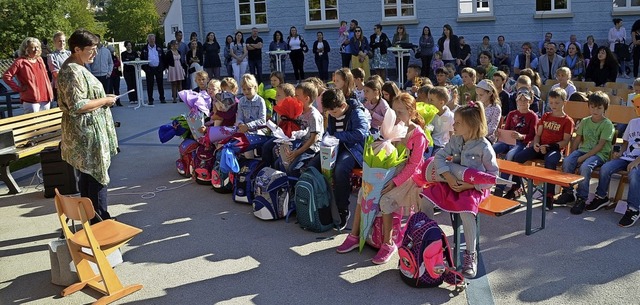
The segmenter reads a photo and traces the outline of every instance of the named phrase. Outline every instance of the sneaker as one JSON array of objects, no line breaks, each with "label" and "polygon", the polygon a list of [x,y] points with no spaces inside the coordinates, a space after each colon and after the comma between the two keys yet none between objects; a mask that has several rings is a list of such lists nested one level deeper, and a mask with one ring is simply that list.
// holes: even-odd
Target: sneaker
[{"label": "sneaker", "polygon": [[498,188],[496,187],[494,191],[493,195],[499,197],[503,197],[504,195],[504,190],[502,188]]},{"label": "sneaker", "polygon": [[341,222],[340,221],[339,229],[340,231],[344,230],[347,226],[348,221],[350,217],[350,211],[348,210],[342,210],[344,211],[339,211],[340,218]]},{"label": "sneaker", "polygon": [[359,247],[359,237],[348,234],[345,240],[341,245],[336,248],[337,253],[347,253]]},{"label": "sneaker", "polygon": [[475,278],[477,271],[477,252],[469,253],[471,252],[465,251],[463,257],[463,270],[462,270],[465,277],[471,278]]},{"label": "sneaker", "polygon": [[513,187],[505,194],[504,198],[512,200],[516,200],[520,198],[522,195],[522,188],[518,187]]},{"label": "sneaker", "polygon": [[555,204],[558,205],[566,205],[575,202],[576,200],[574,193],[571,191],[567,192],[563,191],[561,195],[555,200]]},{"label": "sneaker", "polygon": [[593,212],[605,207],[609,204],[609,197],[601,198],[599,196],[595,196],[593,200],[587,205],[585,209],[590,212]]},{"label": "sneaker", "polygon": [[384,243],[379,250],[377,254],[373,257],[372,262],[373,263],[378,265],[387,263],[391,258],[397,251],[397,247],[394,242],[390,245],[391,244]]},{"label": "sneaker", "polygon": [[631,209],[632,208],[628,208],[625,214],[619,222],[619,226],[624,227],[629,227],[633,226],[638,219],[640,214],[640,211]]},{"label": "sneaker", "polygon": [[582,214],[585,208],[585,200],[582,198],[578,198],[575,202],[574,206],[571,208],[570,212],[575,215],[577,215]]}]

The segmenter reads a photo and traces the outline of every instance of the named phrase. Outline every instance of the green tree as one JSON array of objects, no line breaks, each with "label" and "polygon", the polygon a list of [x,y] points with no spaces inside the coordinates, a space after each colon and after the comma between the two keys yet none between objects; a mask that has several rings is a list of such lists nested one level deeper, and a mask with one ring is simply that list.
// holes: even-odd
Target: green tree
[{"label": "green tree", "polygon": [[23,40],[27,37],[35,37],[41,39],[46,38],[50,41],[54,33],[61,30],[69,35],[74,29],[82,27],[100,33],[106,31],[95,20],[93,13],[86,8],[86,1],[82,0],[31,0],[27,1],[19,0],[0,0],[0,41],[4,42],[0,46],[0,58],[8,58],[12,56],[14,51],[18,49]]},{"label": "green tree", "polygon": [[140,41],[145,41],[147,34],[156,32],[159,26],[159,17],[153,0],[110,0],[106,7],[106,15],[108,31],[108,35],[118,41],[125,40],[130,40],[135,42]]}]

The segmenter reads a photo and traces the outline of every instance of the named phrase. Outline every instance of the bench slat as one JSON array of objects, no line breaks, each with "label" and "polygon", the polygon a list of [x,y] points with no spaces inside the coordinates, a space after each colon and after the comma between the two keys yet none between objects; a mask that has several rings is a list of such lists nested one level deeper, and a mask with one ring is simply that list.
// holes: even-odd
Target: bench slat
[{"label": "bench slat", "polygon": [[39,154],[44,148],[52,146],[58,146],[60,142],[60,139],[55,139],[53,140],[52,140],[40,143],[39,144],[34,146],[17,149],[16,151],[18,154],[19,158],[23,158],[27,156],[36,155],[34,154]]},{"label": "bench slat", "polygon": [[18,122],[14,122],[9,124],[3,124],[0,121],[0,130],[13,130],[14,132],[19,134],[23,130],[34,130],[33,125],[40,124],[45,124],[43,125],[52,124],[60,124],[62,119],[62,115],[48,115],[41,118],[35,118],[22,120]]},{"label": "bench slat", "polygon": [[59,137],[61,134],[61,128],[59,124],[54,125],[48,125],[50,126],[42,125],[44,126],[37,125],[33,127],[38,129],[34,130],[21,134],[16,135],[14,132],[14,139],[17,147],[18,146],[25,144],[30,141],[36,139],[37,141],[39,137],[46,136],[52,133],[56,133]]},{"label": "bench slat", "polygon": [[46,117],[52,115],[56,115],[61,116],[62,112],[60,108],[57,107],[52,109],[41,111],[33,113],[24,114],[17,116],[6,118],[0,120],[0,130],[7,129],[2,126],[9,124],[26,120],[36,118],[42,117]]},{"label": "bench slat", "polygon": [[479,212],[487,215],[494,216],[501,216],[507,214],[516,210],[521,206],[519,202],[491,195],[479,204]]}]

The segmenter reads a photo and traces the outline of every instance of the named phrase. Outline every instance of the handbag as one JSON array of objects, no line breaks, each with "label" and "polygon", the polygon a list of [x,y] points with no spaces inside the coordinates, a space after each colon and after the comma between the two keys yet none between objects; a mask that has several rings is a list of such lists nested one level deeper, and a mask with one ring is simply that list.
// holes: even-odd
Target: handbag
[{"label": "handbag", "polygon": [[306,43],[302,38],[301,40],[301,48],[304,53],[307,53],[309,50],[308,45]]}]

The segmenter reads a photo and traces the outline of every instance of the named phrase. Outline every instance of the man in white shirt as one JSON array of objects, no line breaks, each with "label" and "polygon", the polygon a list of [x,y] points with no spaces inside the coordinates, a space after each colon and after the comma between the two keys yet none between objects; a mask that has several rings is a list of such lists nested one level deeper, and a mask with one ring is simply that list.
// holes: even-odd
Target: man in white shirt
[{"label": "man in white shirt", "polygon": [[163,81],[163,77],[164,65],[162,59],[164,53],[161,47],[156,44],[156,39],[154,34],[149,34],[147,40],[148,44],[142,49],[140,59],[149,61],[149,65],[143,65],[142,67],[145,72],[147,85],[148,104],[152,106],[154,102],[153,98],[154,80],[158,87],[159,96],[161,103],[166,103],[164,94]]}]

